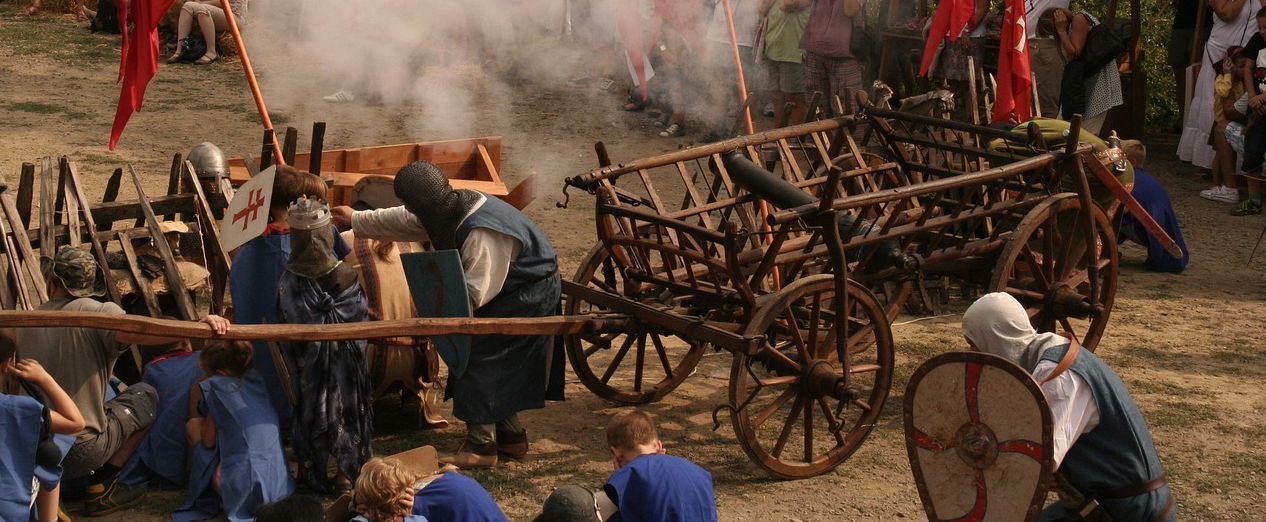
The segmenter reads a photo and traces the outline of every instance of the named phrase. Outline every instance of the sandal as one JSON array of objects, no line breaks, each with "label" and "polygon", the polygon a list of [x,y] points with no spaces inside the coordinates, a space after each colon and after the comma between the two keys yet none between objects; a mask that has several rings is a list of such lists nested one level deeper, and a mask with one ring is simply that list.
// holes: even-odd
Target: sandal
[{"label": "sandal", "polygon": [[197,60],[192,63],[199,65],[208,65],[218,60],[218,55],[212,56],[205,54]]},{"label": "sandal", "polygon": [[661,137],[677,137],[685,135],[685,130],[684,126],[676,123],[671,124],[658,134]]},{"label": "sandal", "polygon": [[170,64],[179,62],[181,61],[181,57],[183,53],[179,48],[177,51],[166,59],[166,63]]}]

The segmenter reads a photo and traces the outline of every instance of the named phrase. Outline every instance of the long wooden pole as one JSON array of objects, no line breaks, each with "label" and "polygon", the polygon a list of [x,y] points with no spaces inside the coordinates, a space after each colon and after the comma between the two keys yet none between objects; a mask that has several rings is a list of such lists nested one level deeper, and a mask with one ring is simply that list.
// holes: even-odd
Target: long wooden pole
[{"label": "long wooden pole", "polygon": [[199,339],[267,340],[280,341],[323,341],[369,339],[405,336],[426,336],[460,334],[469,335],[550,335],[613,331],[627,328],[629,320],[623,316],[558,316],[523,318],[419,318],[324,325],[269,324],[265,325],[231,325],[225,335],[216,337],[207,323],[153,318],[147,316],[65,311],[6,311],[0,311],[0,327],[71,327],[92,328],[160,336]]},{"label": "long wooden pole", "polygon": [[[253,97],[262,122],[266,130],[274,130],[273,125],[249,57],[245,45],[230,4],[230,0],[220,0],[222,10],[224,11],[229,31],[233,37]],[[281,148],[274,131],[272,139],[275,160],[277,164],[285,165]]]},{"label": "long wooden pole", "polygon": [[734,23],[733,14],[730,0],[722,0],[727,22],[733,56],[736,66],[740,105],[743,107],[743,114],[746,134],[754,134],[754,128],[750,108],[747,103],[747,87],[741,57],[737,40],[737,35]]}]

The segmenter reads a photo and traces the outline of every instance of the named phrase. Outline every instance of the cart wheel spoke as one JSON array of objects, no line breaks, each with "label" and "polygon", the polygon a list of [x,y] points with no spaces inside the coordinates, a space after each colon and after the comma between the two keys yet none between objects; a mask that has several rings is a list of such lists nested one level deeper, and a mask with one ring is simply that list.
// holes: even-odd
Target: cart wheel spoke
[{"label": "cart wheel spoke", "polygon": [[657,355],[666,376],[671,380],[673,377],[673,370],[668,358],[667,352],[659,335],[657,334],[651,334],[651,338],[656,350]]},{"label": "cart wheel spoke", "polygon": [[790,411],[785,420],[781,431],[771,453],[776,458],[780,457],[782,452],[792,433],[799,417],[799,411],[803,405],[802,395],[797,394]]},{"label": "cart wheel spoke", "polygon": [[602,376],[601,381],[606,384],[611,378],[628,352],[633,343],[637,340],[637,336],[633,335],[628,335],[625,339],[614,358]]},{"label": "cart wheel spoke", "polygon": [[832,411],[825,399],[819,398],[816,400],[824,418],[828,421],[829,431],[832,433],[836,443],[840,445],[845,444],[845,440],[842,431],[842,424]]},{"label": "cart wheel spoke", "polygon": [[753,419],[753,425],[758,427],[763,425],[775,412],[783,407],[796,393],[796,388],[792,386],[786,388],[773,402],[756,415]]}]

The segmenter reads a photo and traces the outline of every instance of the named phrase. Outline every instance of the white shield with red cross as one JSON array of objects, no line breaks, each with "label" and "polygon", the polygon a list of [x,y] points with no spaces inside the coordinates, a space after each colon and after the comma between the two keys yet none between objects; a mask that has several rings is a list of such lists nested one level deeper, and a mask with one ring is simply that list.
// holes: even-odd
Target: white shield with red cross
[{"label": "white shield with red cross", "polygon": [[1053,470],[1052,427],[1051,413],[1041,390],[1029,373],[1001,357],[977,352],[952,352],[933,357],[917,369],[909,381],[904,400],[904,420],[909,460],[928,519],[932,521],[1004,521],[1037,520],[1045,500],[1048,480]]},{"label": "white shield with red cross", "polygon": [[233,198],[229,202],[220,226],[220,241],[224,252],[229,252],[264,233],[269,219],[269,210],[276,168],[274,166],[260,172],[238,188]]}]

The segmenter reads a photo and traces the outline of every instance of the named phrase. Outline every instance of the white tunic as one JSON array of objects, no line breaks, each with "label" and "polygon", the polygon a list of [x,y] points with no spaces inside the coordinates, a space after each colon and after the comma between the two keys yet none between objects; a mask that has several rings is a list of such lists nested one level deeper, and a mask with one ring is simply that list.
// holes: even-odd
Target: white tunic
[{"label": "white tunic", "polygon": [[[1081,376],[1072,371],[1068,370],[1041,386],[1051,412],[1054,427],[1053,440],[1053,454],[1055,467],[1058,468],[1068,451],[1082,434],[1086,433],[1098,426],[1100,419],[1100,413],[1088,384]],[[1033,370],[1033,377],[1040,383],[1050,375],[1057,366],[1057,362],[1042,359]]]},{"label": "white tunic", "polygon": [[[472,309],[478,309],[493,299],[502,289],[512,261],[517,258],[522,248],[521,242],[514,237],[486,228],[474,228],[459,249]],[[401,205],[390,208],[353,212],[351,222],[356,236],[380,240],[428,242],[429,238],[418,217]],[[488,200],[481,193],[480,198],[463,219],[474,213]]]}]

